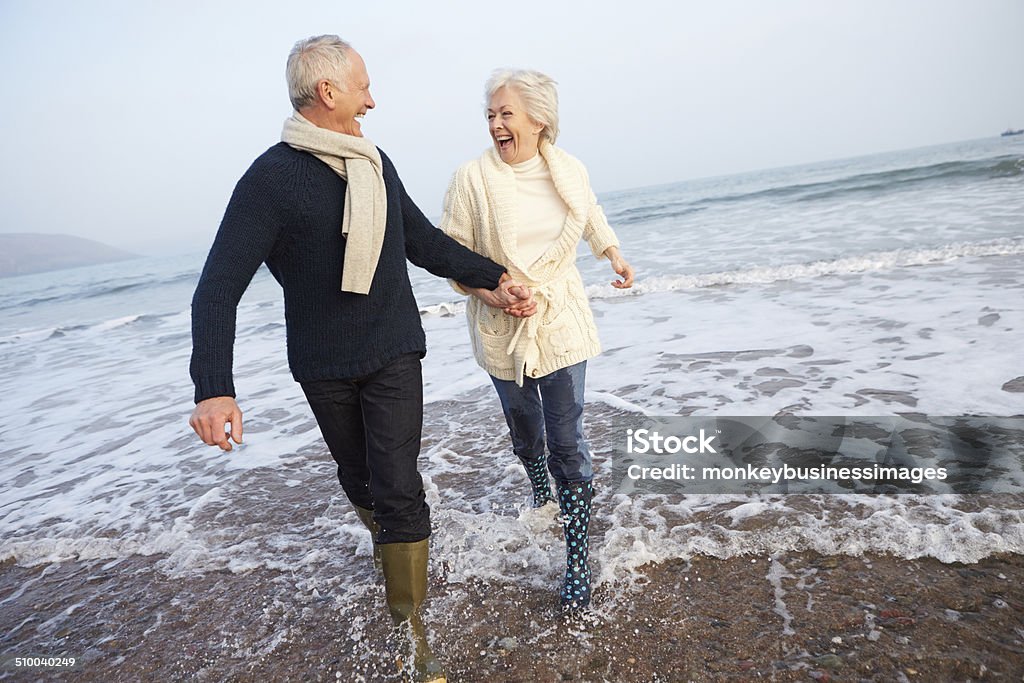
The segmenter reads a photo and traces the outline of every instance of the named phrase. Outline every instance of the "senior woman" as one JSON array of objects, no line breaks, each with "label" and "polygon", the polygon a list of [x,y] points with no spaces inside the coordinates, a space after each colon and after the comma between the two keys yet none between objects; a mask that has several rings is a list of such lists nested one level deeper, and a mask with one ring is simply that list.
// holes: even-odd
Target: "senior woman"
[{"label": "senior woman", "polygon": [[583,433],[585,362],[601,352],[597,331],[575,261],[578,242],[585,238],[596,258],[607,258],[620,279],[611,283],[615,288],[631,288],[635,273],[620,253],[618,241],[595,198],[584,164],[554,145],[558,132],[557,93],[553,79],[536,71],[499,70],[486,82],[486,114],[493,146],[478,159],[465,163],[455,174],[446,195],[441,228],[453,238],[477,252],[506,265],[511,276],[533,290],[535,314],[525,318],[493,299],[491,293],[453,283],[458,291],[471,295],[466,312],[476,361],[491,375],[509,428],[514,452],[523,464],[531,484],[534,508],[552,500],[548,469],[555,480],[567,549],[566,571],[560,597],[563,607],[576,610],[590,603],[588,535],[593,491],[591,454]]}]

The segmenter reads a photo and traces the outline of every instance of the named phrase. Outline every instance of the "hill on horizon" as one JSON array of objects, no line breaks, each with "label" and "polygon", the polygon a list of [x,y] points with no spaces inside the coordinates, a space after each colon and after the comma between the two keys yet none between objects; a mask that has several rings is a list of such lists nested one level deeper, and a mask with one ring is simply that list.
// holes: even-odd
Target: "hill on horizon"
[{"label": "hill on horizon", "polygon": [[138,258],[137,254],[130,253],[100,242],[64,234],[0,233],[0,277],[9,277],[119,261]]}]

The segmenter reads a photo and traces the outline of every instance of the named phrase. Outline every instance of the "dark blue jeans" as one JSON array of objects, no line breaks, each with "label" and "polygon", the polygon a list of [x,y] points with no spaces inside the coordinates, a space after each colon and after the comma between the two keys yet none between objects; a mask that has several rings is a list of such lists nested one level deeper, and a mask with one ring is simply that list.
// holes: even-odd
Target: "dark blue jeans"
[{"label": "dark blue jeans", "polygon": [[380,370],[361,378],[306,382],[301,385],[331,453],[338,466],[338,478],[349,500],[356,506],[374,510],[374,519],[381,528],[376,541],[381,544],[419,541],[430,536],[430,519],[417,462],[420,450],[423,412],[422,376],[419,353],[402,355]]},{"label": "dark blue jeans", "polygon": [[535,379],[526,377],[521,388],[513,381],[502,380],[492,377],[509,428],[515,454],[522,460],[534,460],[544,455],[545,433],[548,449],[548,469],[555,480],[569,482],[591,481],[593,477],[591,453],[583,433],[583,419],[586,360]]}]

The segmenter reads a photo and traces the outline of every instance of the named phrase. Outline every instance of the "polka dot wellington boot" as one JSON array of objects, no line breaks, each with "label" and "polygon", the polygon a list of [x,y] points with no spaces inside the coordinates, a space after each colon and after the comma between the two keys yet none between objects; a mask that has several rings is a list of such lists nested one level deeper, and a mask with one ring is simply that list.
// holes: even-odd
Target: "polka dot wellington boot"
[{"label": "polka dot wellington boot", "polygon": [[563,521],[563,527],[566,544],[566,571],[561,596],[562,607],[569,611],[576,611],[586,607],[590,602],[591,574],[589,566],[589,528],[593,490],[592,482],[567,482],[559,481],[557,485],[559,504]]},{"label": "polka dot wellington boot", "polygon": [[553,502],[555,499],[551,492],[550,484],[546,462],[546,458],[542,455],[541,457],[528,460],[524,458],[519,458],[523,464],[531,484],[533,499],[532,507],[536,509],[542,507],[548,502]]}]

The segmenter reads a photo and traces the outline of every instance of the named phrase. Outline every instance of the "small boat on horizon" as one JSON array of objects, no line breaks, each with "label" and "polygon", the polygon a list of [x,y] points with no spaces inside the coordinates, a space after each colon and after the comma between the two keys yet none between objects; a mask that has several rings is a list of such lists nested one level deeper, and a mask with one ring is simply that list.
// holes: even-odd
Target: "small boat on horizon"
[{"label": "small boat on horizon", "polygon": [[1010,128],[1000,134],[1004,137],[1020,135],[1024,135],[1024,129],[1014,129]]}]

